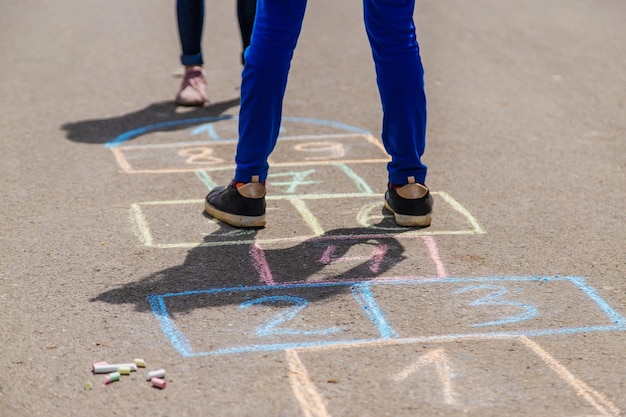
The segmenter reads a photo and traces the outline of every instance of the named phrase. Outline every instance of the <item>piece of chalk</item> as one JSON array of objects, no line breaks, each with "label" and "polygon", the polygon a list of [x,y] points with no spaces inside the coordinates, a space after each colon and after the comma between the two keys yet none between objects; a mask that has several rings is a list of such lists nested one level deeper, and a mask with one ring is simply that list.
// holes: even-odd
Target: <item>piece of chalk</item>
[{"label": "piece of chalk", "polygon": [[146,375],[146,380],[150,380],[153,378],[162,378],[164,377],[166,373],[164,369],[160,369],[158,370],[153,371],[149,372],[146,372],[145,377]]},{"label": "piece of chalk", "polygon": [[166,386],[166,381],[163,379],[157,377],[153,377],[150,381],[152,385],[161,389],[164,389]]},{"label": "piece of chalk", "polygon": [[104,383],[103,385],[107,385],[115,381],[119,381],[120,377],[120,373],[118,372],[113,372],[108,374],[107,374],[105,378]]},{"label": "piece of chalk", "polygon": [[98,374],[116,372],[122,367],[129,367],[131,371],[137,371],[137,366],[133,363],[128,363],[124,364],[94,364],[92,369],[94,373]]},{"label": "piece of chalk", "polygon": [[139,367],[145,368],[146,366],[146,364],[144,360],[142,359],[136,358],[138,359],[134,359],[134,362],[138,368]]},{"label": "piece of chalk", "polygon": [[131,368],[127,366],[123,366],[118,368],[118,372],[122,375],[130,375],[131,371]]},{"label": "piece of chalk", "polygon": [[104,361],[100,361],[98,362],[94,362],[92,365],[92,371],[94,371],[96,366],[101,366],[108,365],[108,363]]}]

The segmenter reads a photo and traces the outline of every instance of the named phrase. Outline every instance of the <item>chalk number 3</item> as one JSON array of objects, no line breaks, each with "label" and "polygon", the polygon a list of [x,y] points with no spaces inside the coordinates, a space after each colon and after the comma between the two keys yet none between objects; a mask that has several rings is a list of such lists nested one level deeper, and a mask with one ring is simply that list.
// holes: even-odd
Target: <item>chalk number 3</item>
[{"label": "chalk number 3", "polygon": [[482,291],[487,290],[491,292],[484,296],[468,303],[471,306],[482,306],[515,307],[522,310],[522,313],[502,319],[472,325],[475,327],[481,327],[508,324],[518,322],[535,318],[538,314],[537,308],[531,305],[520,303],[502,298],[509,292],[507,288],[502,286],[486,285],[472,285],[455,291],[456,294],[460,294],[475,291]]}]

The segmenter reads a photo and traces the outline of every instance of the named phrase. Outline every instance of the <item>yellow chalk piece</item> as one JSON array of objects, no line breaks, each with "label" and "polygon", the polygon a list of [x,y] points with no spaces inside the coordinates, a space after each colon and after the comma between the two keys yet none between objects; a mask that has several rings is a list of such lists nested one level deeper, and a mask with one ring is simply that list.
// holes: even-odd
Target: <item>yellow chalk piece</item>
[{"label": "yellow chalk piece", "polygon": [[146,366],[146,364],[144,360],[142,359],[135,359],[134,362],[138,368],[139,367],[145,368]]},{"label": "yellow chalk piece", "polygon": [[119,367],[117,373],[118,371],[120,375],[130,375],[131,371],[131,368],[127,366],[122,366],[124,367]]}]

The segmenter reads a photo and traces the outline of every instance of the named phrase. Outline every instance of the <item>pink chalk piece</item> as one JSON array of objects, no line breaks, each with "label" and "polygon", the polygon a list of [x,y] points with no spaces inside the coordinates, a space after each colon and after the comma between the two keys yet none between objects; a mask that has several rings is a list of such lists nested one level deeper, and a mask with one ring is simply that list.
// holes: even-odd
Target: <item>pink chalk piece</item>
[{"label": "pink chalk piece", "polygon": [[107,375],[106,375],[103,385],[107,385],[115,381],[119,381],[120,379],[120,373],[118,372],[113,372]]},{"label": "pink chalk piece", "polygon": [[166,387],[166,381],[163,379],[155,377],[153,377],[150,381],[152,385],[153,386],[158,388],[163,389]]},{"label": "pink chalk piece", "polygon": [[97,367],[101,366],[108,365],[108,363],[104,361],[100,361],[98,362],[94,362],[92,365],[92,372],[94,372],[96,368]]}]

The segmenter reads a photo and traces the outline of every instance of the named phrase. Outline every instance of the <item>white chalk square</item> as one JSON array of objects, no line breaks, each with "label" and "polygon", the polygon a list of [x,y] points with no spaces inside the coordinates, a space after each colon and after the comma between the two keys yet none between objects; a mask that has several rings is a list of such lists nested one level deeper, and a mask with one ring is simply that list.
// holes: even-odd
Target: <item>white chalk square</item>
[{"label": "white chalk square", "polygon": [[[601,393],[596,391],[572,374],[536,342],[526,338],[471,340],[456,340],[448,342],[366,346],[349,349],[299,349],[289,355],[289,368],[305,374],[306,378],[292,378],[293,392],[306,392],[307,396],[302,401],[303,408],[308,404],[323,404],[327,415],[352,415],[352,404],[369,404],[360,415],[367,416],[393,415],[399,417],[428,416],[432,415],[495,416],[509,415],[513,409],[516,415],[577,417],[585,415],[604,416],[616,415],[617,408]],[[546,386],[550,386],[550,397],[546,397]],[[367,358],[367,366],[363,366],[363,358]]]},{"label": "white chalk square", "polygon": [[[131,226],[144,246],[163,248],[185,248],[231,244],[250,244],[253,240],[260,244],[290,242],[296,243],[309,239],[328,236],[352,238],[357,234],[363,238],[391,235],[400,239],[408,239],[428,235],[469,235],[485,233],[471,214],[445,192],[433,192],[438,214],[430,227],[421,229],[401,228],[395,225],[392,215],[382,211],[383,195],[353,195],[349,194],[301,196],[267,196],[267,225],[264,229],[243,231],[222,223],[218,223],[203,216],[204,200],[182,200],[138,202],[131,205]],[[341,199],[340,212],[328,203],[333,199]]]}]

